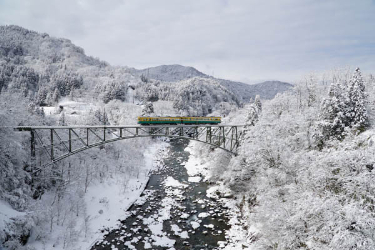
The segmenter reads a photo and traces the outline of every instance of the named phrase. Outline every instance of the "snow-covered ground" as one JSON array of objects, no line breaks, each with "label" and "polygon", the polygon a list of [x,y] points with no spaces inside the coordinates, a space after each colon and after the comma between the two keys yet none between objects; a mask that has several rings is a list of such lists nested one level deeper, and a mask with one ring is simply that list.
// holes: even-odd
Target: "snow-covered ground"
[{"label": "snow-covered ground", "polygon": [[[12,218],[14,218],[18,216],[24,216],[25,214],[24,212],[20,212],[15,210],[6,202],[2,200],[0,200],[0,227],[1,229],[6,228],[6,224],[12,220]],[[0,244],[0,248],[1,250],[1,246]]]},{"label": "snow-covered ground", "polygon": [[[139,178],[135,178],[129,179],[125,191],[122,180],[118,177],[104,183],[95,182],[90,185],[84,198],[86,203],[86,215],[88,227],[88,231],[84,234],[80,234],[74,246],[64,247],[62,240],[63,230],[52,230],[48,242],[37,241],[31,237],[28,245],[37,249],[88,249],[95,242],[103,236],[108,230],[101,230],[113,228],[119,224],[119,220],[125,219],[128,215],[126,211],[139,197],[148,181],[148,175],[139,175]],[[159,160],[163,155],[163,151],[169,144],[162,142],[151,147],[144,153],[145,158],[147,162],[146,166],[148,171],[158,168]],[[77,220],[77,225],[74,227],[78,230],[85,230],[85,220]]]}]

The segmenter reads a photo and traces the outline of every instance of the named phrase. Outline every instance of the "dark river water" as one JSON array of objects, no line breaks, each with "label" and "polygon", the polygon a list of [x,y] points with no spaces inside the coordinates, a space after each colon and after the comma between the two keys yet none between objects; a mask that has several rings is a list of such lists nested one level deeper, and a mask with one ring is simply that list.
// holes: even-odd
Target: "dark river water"
[{"label": "dark river water", "polygon": [[[181,163],[186,162],[189,157],[189,153],[184,150],[188,144],[188,140],[177,139],[171,141],[170,152],[167,157],[163,159],[163,167],[151,175],[150,180],[141,196],[139,201],[132,205],[127,212],[129,215],[126,219],[122,221],[119,227],[108,232],[103,239],[95,244],[92,249],[203,249],[219,249],[219,244],[225,245],[226,240],[225,235],[225,231],[229,229],[227,214],[227,209],[221,205],[218,201],[211,199],[206,196],[206,191],[210,186],[204,182],[188,182],[189,177],[185,168]],[[172,183],[171,185],[165,184],[166,180],[170,180],[166,183]]]}]

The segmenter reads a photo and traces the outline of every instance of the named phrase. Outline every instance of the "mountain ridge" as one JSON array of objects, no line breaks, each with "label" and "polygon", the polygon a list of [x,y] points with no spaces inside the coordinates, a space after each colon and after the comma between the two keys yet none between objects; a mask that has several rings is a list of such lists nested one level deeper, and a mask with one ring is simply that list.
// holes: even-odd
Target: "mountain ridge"
[{"label": "mountain ridge", "polygon": [[267,81],[255,84],[248,84],[241,82],[217,78],[208,75],[190,66],[185,66],[177,64],[173,64],[171,65],[163,65],[142,69],[138,69],[132,68],[131,72],[139,76],[142,76],[147,78],[161,81],[166,82],[175,82],[188,79],[195,77],[209,78],[217,81],[223,86],[227,88],[235,94],[240,97],[241,100],[246,103],[255,98],[256,95],[258,95],[263,99],[271,99],[277,94],[288,90],[294,86],[289,83],[275,80],[273,81]]}]

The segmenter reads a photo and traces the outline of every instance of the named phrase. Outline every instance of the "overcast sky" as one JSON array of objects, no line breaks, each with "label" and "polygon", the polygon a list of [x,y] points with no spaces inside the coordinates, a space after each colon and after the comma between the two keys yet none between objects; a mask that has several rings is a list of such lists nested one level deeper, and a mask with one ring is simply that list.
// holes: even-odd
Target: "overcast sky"
[{"label": "overcast sky", "polygon": [[217,77],[253,83],[270,79],[289,81],[296,81],[305,74],[346,66],[359,67],[366,73],[375,72],[375,0],[276,0],[272,1],[252,0],[129,0],[0,0],[0,25],[15,24],[33,30],[68,39],[85,50],[86,54],[102,59],[113,65],[124,65],[137,68],[143,68],[165,64],[178,64],[192,66],[205,73]]}]

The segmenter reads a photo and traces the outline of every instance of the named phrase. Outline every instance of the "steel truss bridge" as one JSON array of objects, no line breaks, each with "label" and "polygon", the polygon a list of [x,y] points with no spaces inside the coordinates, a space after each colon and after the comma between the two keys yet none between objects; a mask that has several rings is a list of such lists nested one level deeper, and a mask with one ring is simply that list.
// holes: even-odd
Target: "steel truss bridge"
[{"label": "steel truss bridge", "polygon": [[[93,147],[97,147],[109,143],[121,140],[142,137],[158,137],[181,138],[202,142],[236,155],[239,144],[239,139],[242,133],[242,129],[243,125],[163,125],[147,126],[136,125],[132,126],[23,126],[15,127],[14,130],[19,131],[26,131],[30,132],[31,138],[31,161],[34,166],[37,156],[37,151],[39,152],[40,164],[41,167],[51,165],[70,156]],[[47,159],[49,159],[47,163],[42,164],[42,153],[47,154]]]}]

